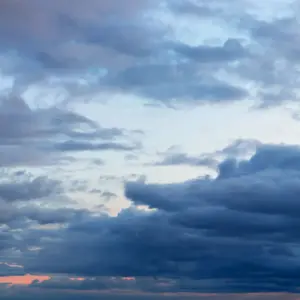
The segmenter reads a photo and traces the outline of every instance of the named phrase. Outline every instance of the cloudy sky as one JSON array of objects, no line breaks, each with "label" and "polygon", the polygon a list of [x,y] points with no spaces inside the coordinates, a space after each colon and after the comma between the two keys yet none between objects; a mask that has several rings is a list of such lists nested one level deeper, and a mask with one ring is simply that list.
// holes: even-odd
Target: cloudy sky
[{"label": "cloudy sky", "polygon": [[300,1],[288,0],[133,0],[0,0],[0,294],[2,300],[56,299],[60,300],[133,299],[137,300],[186,299],[220,300],[239,299],[299,299],[300,277],[300,107],[298,103],[300,82]]}]

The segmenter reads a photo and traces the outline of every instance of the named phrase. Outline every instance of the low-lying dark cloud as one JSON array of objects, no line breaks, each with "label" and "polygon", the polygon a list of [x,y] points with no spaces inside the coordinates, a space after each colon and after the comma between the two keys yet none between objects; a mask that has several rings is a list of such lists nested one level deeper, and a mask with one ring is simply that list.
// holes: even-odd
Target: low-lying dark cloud
[{"label": "low-lying dark cloud", "polygon": [[[300,262],[298,258],[299,244],[298,231],[300,227],[298,220],[299,207],[298,203],[300,168],[297,162],[300,155],[299,146],[259,144],[255,153],[249,158],[225,158],[219,165],[218,175],[214,178],[210,177],[200,178],[180,183],[162,184],[151,184],[144,181],[128,182],[125,187],[125,194],[132,202],[133,206],[120,212],[116,217],[86,213],[71,213],[70,217],[62,221],[66,226],[45,230],[25,230],[20,236],[23,244],[42,249],[36,252],[26,251],[20,260],[25,267],[26,272],[49,274],[69,274],[69,276],[94,277],[104,276],[125,277],[150,278],[154,278],[153,285],[148,288],[154,292],[161,279],[170,282],[158,291],[176,292],[180,291],[207,292],[296,292],[299,278],[298,271]],[[145,211],[134,208],[134,204],[147,206],[153,210]],[[69,215],[62,211],[65,217]]]}]

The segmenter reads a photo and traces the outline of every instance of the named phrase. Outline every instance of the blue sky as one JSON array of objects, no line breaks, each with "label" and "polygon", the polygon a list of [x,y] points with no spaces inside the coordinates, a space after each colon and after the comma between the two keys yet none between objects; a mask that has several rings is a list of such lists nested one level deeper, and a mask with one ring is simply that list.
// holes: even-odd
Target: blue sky
[{"label": "blue sky", "polygon": [[0,6],[0,292],[6,300],[24,300],[43,295],[44,299],[124,299],[196,298],[211,299],[296,299],[299,288],[300,249],[299,230],[300,155],[299,64],[300,60],[299,7],[298,1],[210,0],[91,0],[81,1],[1,0]]}]

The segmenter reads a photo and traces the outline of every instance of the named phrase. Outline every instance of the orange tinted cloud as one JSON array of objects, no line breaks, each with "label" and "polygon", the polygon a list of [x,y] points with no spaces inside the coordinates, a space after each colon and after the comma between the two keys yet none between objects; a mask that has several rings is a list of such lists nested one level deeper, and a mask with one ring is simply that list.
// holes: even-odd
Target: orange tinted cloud
[{"label": "orange tinted cloud", "polygon": [[21,276],[12,276],[0,277],[0,284],[3,283],[1,284],[19,285],[28,285],[32,283],[33,281],[37,280],[41,282],[51,279],[50,278],[49,276],[42,276],[26,274],[27,275]]},{"label": "orange tinted cloud", "polygon": [[135,280],[135,277],[122,277],[122,280],[129,281],[131,281]]},{"label": "orange tinted cloud", "polygon": [[84,278],[78,277],[80,278],[70,278],[71,281],[83,281],[86,279]]}]

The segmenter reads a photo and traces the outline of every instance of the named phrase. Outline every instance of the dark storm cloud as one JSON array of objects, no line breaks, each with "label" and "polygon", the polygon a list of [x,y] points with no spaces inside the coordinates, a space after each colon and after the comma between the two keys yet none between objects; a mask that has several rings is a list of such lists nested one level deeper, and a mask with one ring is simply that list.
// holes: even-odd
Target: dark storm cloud
[{"label": "dark storm cloud", "polygon": [[[298,199],[300,182],[300,169],[299,164],[300,148],[296,146],[259,144],[254,154],[248,159],[227,158],[219,164],[219,175],[215,178],[198,178],[187,182],[166,184],[149,184],[144,181],[128,182],[125,187],[125,195],[136,205],[145,205],[155,210],[143,211],[134,208],[124,209],[116,218],[105,215],[75,215],[64,228],[52,230],[47,242],[39,239],[39,231],[35,232],[31,246],[42,247],[41,252],[24,254],[22,259],[26,272],[66,274],[70,276],[119,276],[154,277],[161,279],[176,280],[169,286],[169,291],[226,292],[260,292],[297,291],[300,262],[298,256],[300,242],[298,232],[300,228]],[[43,232],[43,237],[47,237],[47,232]]]}]

